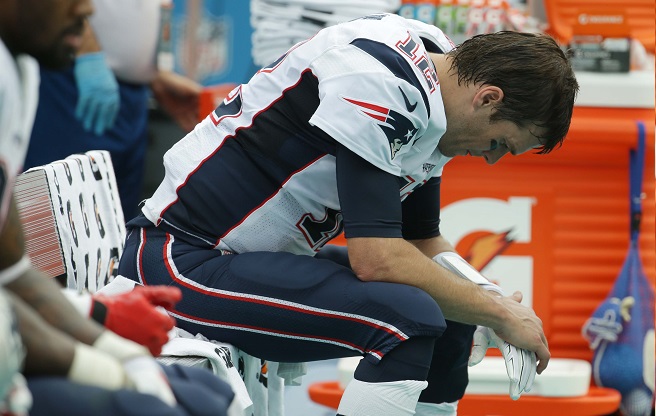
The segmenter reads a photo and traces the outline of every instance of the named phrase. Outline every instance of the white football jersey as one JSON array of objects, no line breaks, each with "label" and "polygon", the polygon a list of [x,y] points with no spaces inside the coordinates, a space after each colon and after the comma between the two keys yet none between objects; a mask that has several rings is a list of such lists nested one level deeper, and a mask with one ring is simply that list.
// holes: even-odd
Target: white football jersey
[{"label": "white football jersey", "polygon": [[217,109],[164,155],[165,178],[153,197],[147,200],[142,211],[150,221],[163,227],[178,238],[235,252],[280,251],[312,255],[342,230],[342,217],[336,182],[335,148],[338,142],[377,167],[402,179],[399,196],[401,200],[430,178],[441,175],[442,168],[449,159],[438,151],[437,144],[447,128],[439,81],[428,52],[445,53],[453,48],[451,41],[436,27],[390,14],[376,14],[327,28],[290,49],[284,56],[256,73],[249,82],[234,89]]},{"label": "white football jersey", "polygon": [[38,63],[32,57],[25,55],[20,55],[14,59],[0,39],[0,184],[0,231],[4,226],[13,190],[14,178],[21,172],[28,146],[38,101],[39,74]]}]

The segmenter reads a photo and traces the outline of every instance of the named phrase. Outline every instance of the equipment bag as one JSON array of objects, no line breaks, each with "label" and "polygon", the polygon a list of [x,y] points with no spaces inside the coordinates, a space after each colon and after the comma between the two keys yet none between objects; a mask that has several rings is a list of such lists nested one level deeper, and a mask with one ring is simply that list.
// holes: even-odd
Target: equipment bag
[{"label": "equipment bag", "polygon": [[597,385],[616,389],[622,394],[621,409],[622,413],[628,416],[645,416],[652,413],[654,393],[654,374],[656,369],[654,361],[654,291],[645,273],[640,259],[638,241],[642,210],[642,181],[644,168],[645,146],[645,129],[643,123],[638,123],[639,133],[637,149],[630,151],[630,176],[631,238],[627,256],[615,283],[608,296],[585,323],[582,330],[584,336],[594,351],[592,365],[592,374]]}]

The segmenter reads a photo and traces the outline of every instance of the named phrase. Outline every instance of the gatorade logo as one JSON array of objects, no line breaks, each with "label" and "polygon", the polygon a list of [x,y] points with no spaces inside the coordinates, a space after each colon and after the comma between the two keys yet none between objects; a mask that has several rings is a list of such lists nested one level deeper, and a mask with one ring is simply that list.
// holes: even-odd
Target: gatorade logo
[{"label": "gatorade logo", "polygon": [[515,245],[530,245],[532,241],[532,210],[537,200],[532,197],[510,197],[505,200],[493,198],[469,198],[454,202],[441,209],[441,219],[440,228],[446,239],[452,243],[463,257],[486,277],[500,286],[508,294],[520,289],[524,296],[523,304],[531,307],[533,286],[533,257],[529,255],[509,255],[506,250]]}]

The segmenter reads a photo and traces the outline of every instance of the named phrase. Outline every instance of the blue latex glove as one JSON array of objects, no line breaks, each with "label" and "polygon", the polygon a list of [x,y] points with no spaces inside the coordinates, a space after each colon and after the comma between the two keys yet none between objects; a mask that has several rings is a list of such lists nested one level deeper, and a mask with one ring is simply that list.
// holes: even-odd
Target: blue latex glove
[{"label": "blue latex glove", "polygon": [[119,109],[120,99],[117,82],[113,73],[107,64],[104,54],[101,51],[78,56],[75,63],[74,72],[79,94],[75,115],[83,124],[84,130],[91,131],[100,136],[104,131],[111,128],[114,124]]}]

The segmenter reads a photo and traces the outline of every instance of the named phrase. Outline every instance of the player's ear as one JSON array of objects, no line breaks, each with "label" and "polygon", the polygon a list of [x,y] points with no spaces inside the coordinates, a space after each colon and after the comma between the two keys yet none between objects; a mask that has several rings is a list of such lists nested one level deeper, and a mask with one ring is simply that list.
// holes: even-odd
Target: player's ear
[{"label": "player's ear", "polygon": [[491,85],[483,85],[476,93],[474,97],[474,107],[495,107],[499,105],[503,99],[504,94],[501,88]]}]

